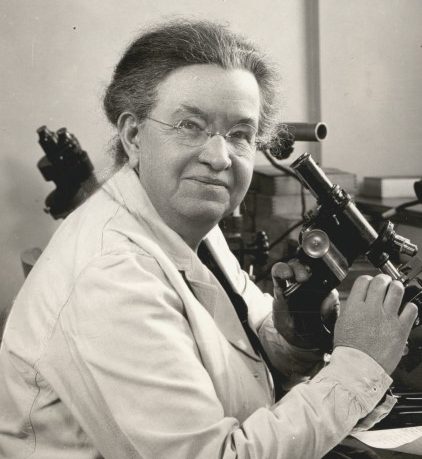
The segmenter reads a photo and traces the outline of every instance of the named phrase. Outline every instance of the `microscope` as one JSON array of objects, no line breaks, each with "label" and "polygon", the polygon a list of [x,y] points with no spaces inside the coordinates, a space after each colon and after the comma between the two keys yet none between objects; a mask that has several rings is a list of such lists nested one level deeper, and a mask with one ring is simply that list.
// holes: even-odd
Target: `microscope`
[{"label": "microscope", "polygon": [[[328,293],[345,279],[354,261],[363,254],[371,264],[382,272],[403,283],[405,290],[403,304],[411,301],[417,305],[420,317],[422,310],[422,261],[416,256],[418,249],[410,240],[399,235],[390,221],[386,220],[380,230],[376,231],[357,207],[351,196],[337,185],[332,183],[309,154],[305,153],[291,164],[291,168],[305,187],[313,194],[317,201],[317,207],[305,216],[298,243],[297,258],[303,263],[311,267],[312,275],[306,283],[285,283],[284,294],[294,318],[298,332],[305,338],[310,339],[319,347],[326,351],[331,350],[334,323],[320,318],[319,306]],[[409,340],[409,359],[417,344]],[[407,259],[406,263],[396,266],[397,255]],[[420,322],[419,317],[413,326],[418,326]],[[419,362],[407,362],[414,365]]]},{"label": "microscope", "polygon": [[51,131],[45,126],[41,126],[37,131],[39,138],[39,143],[45,154],[39,161],[37,165],[43,176],[46,181],[53,181],[56,185],[56,189],[47,196],[45,203],[45,211],[50,214],[56,219],[63,218],[82,203],[91,193],[96,188],[97,182],[93,173],[94,167],[90,160],[88,155],[81,147],[79,142],[76,137],[65,128],[61,128],[56,132]]}]

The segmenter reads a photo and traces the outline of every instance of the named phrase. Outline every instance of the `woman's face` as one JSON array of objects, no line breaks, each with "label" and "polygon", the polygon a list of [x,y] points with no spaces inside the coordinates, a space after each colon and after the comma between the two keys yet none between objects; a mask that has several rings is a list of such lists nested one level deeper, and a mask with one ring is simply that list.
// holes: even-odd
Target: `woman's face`
[{"label": "woman's face", "polygon": [[[142,122],[139,132],[139,177],[155,208],[167,224],[180,234],[186,225],[192,225],[207,232],[224,216],[232,212],[241,202],[249,186],[253,171],[254,151],[237,151],[232,141],[227,142],[222,135],[211,136],[203,146],[188,146],[175,129],[148,118]],[[258,128],[260,108],[260,91],[255,77],[249,71],[238,69],[227,70],[214,65],[193,65],[174,70],[158,87],[156,104],[149,118],[173,125],[180,122],[190,130],[198,126],[207,130],[224,134],[239,122]],[[243,130],[236,132],[236,136],[243,137]]]}]

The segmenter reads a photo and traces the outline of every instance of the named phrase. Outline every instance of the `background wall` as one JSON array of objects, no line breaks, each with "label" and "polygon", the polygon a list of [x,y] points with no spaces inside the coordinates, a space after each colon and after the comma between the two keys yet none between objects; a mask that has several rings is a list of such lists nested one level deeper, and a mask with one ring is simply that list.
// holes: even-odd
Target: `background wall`
[{"label": "background wall", "polygon": [[329,125],[329,134],[323,145],[323,156],[324,164],[338,167],[356,173],[360,176],[399,174],[422,174],[422,0],[320,0],[320,33],[321,107],[322,117]]},{"label": "background wall", "polygon": [[54,186],[44,181],[35,164],[43,154],[37,143],[36,129],[45,123],[52,131],[64,126],[77,136],[82,146],[89,154],[98,171],[106,165],[106,150],[112,133],[101,111],[101,96],[122,51],[140,28],[160,19],[176,15],[215,19],[229,23],[233,29],[250,37],[269,53],[279,65],[283,76],[282,89],[284,103],[283,118],[292,121],[305,121],[316,112],[310,108],[318,96],[310,97],[309,76],[316,42],[309,39],[308,31],[312,31],[313,6],[305,8],[305,0],[162,0],[2,0],[0,4],[0,51],[2,66],[0,77],[1,102],[0,107],[0,183],[2,224],[0,228],[1,269],[0,274],[0,312],[8,309],[23,280],[19,257],[22,250],[35,246],[44,247],[58,223],[42,211],[45,198]]}]

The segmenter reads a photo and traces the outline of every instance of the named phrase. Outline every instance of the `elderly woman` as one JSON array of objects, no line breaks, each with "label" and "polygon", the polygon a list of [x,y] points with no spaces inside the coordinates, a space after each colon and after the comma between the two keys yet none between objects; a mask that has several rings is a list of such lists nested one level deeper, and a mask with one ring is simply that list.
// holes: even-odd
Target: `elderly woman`
[{"label": "elderly woman", "polygon": [[[137,38],[128,49],[117,66],[103,103],[109,119],[117,127],[116,162],[121,167],[103,187],[63,222],[27,279],[14,305],[6,327],[0,359],[0,456],[10,458],[207,458],[319,458],[341,441],[358,423],[367,428],[392,407],[386,393],[416,313],[412,304],[397,314],[403,288],[386,276],[362,277],[357,281],[337,323],[330,363],[323,368],[321,353],[298,338],[282,296],[263,295],[239,267],[216,224],[240,204],[251,181],[257,140],[264,141],[271,133],[275,79],[273,69],[253,46],[224,28],[208,22],[181,22],[166,23]],[[277,265],[273,271],[275,280],[293,278],[302,281],[309,275],[303,265]],[[280,371],[287,385],[294,386],[281,400],[275,403],[272,380],[267,363]]]}]

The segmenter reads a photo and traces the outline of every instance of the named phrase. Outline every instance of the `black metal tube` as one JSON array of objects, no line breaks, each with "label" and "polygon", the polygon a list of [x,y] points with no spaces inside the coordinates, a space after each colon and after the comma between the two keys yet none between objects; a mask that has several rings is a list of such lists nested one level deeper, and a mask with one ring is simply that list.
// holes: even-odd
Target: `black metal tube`
[{"label": "black metal tube", "polygon": [[284,122],[288,127],[289,132],[294,135],[295,141],[311,141],[318,142],[326,138],[328,130],[326,124],[322,122],[315,123],[297,122]]},{"label": "black metal tube", "polygon": [[290,166],[295,172],[300,180],[311,192],[316,198],[324,197],[333,190],[333,185],[322,170],[313,159],[309,153],[304,153],[295,161]]}]

